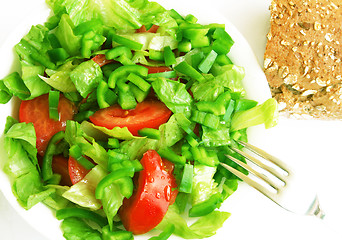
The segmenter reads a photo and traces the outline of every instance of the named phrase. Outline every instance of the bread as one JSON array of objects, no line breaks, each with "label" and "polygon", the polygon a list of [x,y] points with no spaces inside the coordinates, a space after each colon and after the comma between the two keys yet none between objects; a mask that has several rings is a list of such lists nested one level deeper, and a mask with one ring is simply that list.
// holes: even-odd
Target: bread
[{"label": "bread", "polygon": [[338,119],[342,120],[342,62],[342,0],[294,0],[290,1],[286,0],[273,0],[270,7],[271,15],[271,19],[270,30],[267,36],[267,43],[264,58],[264,70],[272,92],[273,97],[278,101],[280,112],[288,116],[304,118],[329,119]]}]

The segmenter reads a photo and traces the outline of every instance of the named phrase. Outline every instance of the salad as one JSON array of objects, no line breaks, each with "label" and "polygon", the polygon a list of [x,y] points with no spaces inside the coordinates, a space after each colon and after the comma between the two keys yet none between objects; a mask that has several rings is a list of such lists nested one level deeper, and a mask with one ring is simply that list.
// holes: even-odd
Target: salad
[{"label": "salad", "polygon": [[[261,104],[244,98],[244,90],[241,82],[245,71],[231,62],[227,55],[234,42],[221,24],[201,25],[193,15],[181,16],[174,10],[166,10],[157,3],[142,1],[104,1],[100,2],[59,0],[48,2],[54,13],[44,25],[33,26],[29,32],[16,46],[22,68],[21,74],[13,73],[0,81],[0,101],[6,104],[13,96],[21,100],[18,120],[8,116],[4,134],[8,160],[4,169],[12,180],[14,193],[24,209],[29,209],[40,201],[55,211],[56,217],[62,221],[61,228],[66,239],[132,239],[133,235],[142,234],[155,229],[153,239],[166,239],[172,234],[187,238],[203,238],[212,236],[230,214],[218,210],[222,202],[236,190],[239,179],[218,165],[221,161],[238,168],[226,158],[226,154],[234,155],[229,146],[237,146],[236,140],[247,140],[246,127],[264,123],[267,128],[273,126],[276,120],[276,103],[271,99]],[[195,218],[196,222],[189,226],[183,218]]]}]

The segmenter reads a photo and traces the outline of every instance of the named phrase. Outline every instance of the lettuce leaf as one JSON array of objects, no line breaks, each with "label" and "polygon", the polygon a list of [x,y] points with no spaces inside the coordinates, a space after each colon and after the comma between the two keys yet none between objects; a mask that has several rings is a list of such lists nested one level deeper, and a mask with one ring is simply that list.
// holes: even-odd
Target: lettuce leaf
[{"label": "lettuce leaf", "polygon": [[192,92],[195,100],[200,101],[215,101],[219,95],[221,95],[224,91],[224,87],[222,83],[214,78],[214,76],[210,74],[206,74],[208,75],[204,75],[205,79],[205,81],[201,82],[196,81],[192,86],[191,89]]},{"label": "lettuce leaf", "polygon": [[104,195],[101,201],[103,205],[103,209],[107,217],[110,229],[112,229],[113,224],[113,220],[118,211],[122,204],[125,197],[121,194],[119,185],[115,183],[114,183],[104,189]]},{"label": "lettuce leaf", "polygon": [[28,64],[22,61],[21,63],[22,69],[22,79],[24,83],[30,92],[30,97],[27,99],[32,99],[47,93],[50,91],[51,87],[40,78],[39,75],[44,75],[44,70],[46,69],[42,66],[26,65]]},{"label": "lettuce leaf", "polygon": [[47,0],[47,2],[53,10],[57,13],[61,11],[61,7],[65,7],[66,12],[69,14],[71,19],[76,26],[81,23],[88,21],[94,18],[99,18],[105,25],[119,29],[137,29],[144,25],[148,25],[155,24],[155,25],[168,27],[174,33],[173,28],[177,26],[176,22],[162,6],[155,2],[143,1],[115,0],[104,0],[100,1],[94,0]]},{"label": "lettuce leaf", "polygon": [[98,85],[99,81],[103,79],[103,76],[102,71],[100,66],[92,60],[91,60],[84,62],[77,66],[70,74],[70,78],[74,84],[77,90],[83,98],[86,98],[90,92],[91,93]]},{"label": "lettuce leaf", "polygon": [[161,223],[155,228],[159,230],[164,230],[168,226],[172,224],[175,226],[174,234],[179,236],[185,239],[201,239],[209,237],[215,235],[217,230],[221,228],[226,219],[228,219],[231,213],[216,211],[214,211],[207,215],[199,218],[196,222],[189,226],[188,226],[186,221],[182,217],[179,213],[179,211],[174,203],[169,208]]},{"label": "lettuce leaf", "polygon": [[211,73],[215,76],[215,80],[221,83],[223,87],[229,88],[232,92],[236,93],[240,93],[241,97],[245,95],[245,91],[243,87],[242,81],[245,75],[244,67],[240,67],[232,64],[228,65],[220,66],[216,64],[211,68]]},{"label": "lettuce leaf", "polygon": [[192,204],[195,205],[206,200],[210,198],[210,196],[218,192],[217,184],[214,179],[214,175],[216,172],[217,168],[215,167],[211,167],[201,164],[196,163],[195,162],[194,167],[193,186],[191,194],[192,200]]},{"label": "lettuce leaf", "polygon": [[61,17],[60,21],[56,30],[55,34],[58,40],[61,45],[71,56],[75,56],[79,53],[81,46],[81,36],[76,36],[73,31],[75,27],[69,16],[67,14],[63,14]]},{"label": "lettuce leaf", "polygon": [[98,231],[92,228],[80,218],[70,217],[72,218],[68,218],[64,219],[61,225],[61,228],[63,232],[63,236],[68,240],[102,240],[101,233]]},{"label": "lettuce leaf", "polygon": [[44,191],[39,172],[37,167],[38,163],[37,159],[36,140],[35,131],[32,123],[19,123],[11,117],[7,117],[4,139],[4,147],[7,153],[8,159],[4,166],[4,172],[9,175],[13,183],[12,190],[18,201],[25,209],[29,209],[38,202],[49,196],[51,192],[40,193]]},{"label": "lettuce leaf", "polygon": [[270,98],[263,103],[250,109],[243,111],[237,112],[233,115],[231,123],[231,131],[235,131],[253,126],[261,124],[264,124],[266,129],[270,128],[276,125],[278,120],[278,111],[277,102],[274,98]]},{"label": "lettuce leaf", "polygon": [[64,192],[62,196],[67,199],[74,203],[78,204],[78,205],[92,210],[96,210],[101,209],[102,205],[101,201],[95,198],[95,190],[98,184],[102,179],[104,177],[108,174],[100,165],[97,165],[79,182],[71,187],[68,191]]},{"label": "lettuce leaf", "polygon": [[48,78],[49,77],[44,77],[42,73],[40,76],[41,79],[52,87],[62,92],[66,93],[71,92],[75,92],[77,91],[75,86],[73,82],[71,81],[70,76],[71,71],[72,71],[78,66],[73,64],[73,61],[68,61],[57,69],[57,71]]},{"label": "lettuce leaf", "polygon": [[158,78],[152,82],[152,86],[159,99],[174,113],[183,113],[188,118],[191,114],[193,100],[191,96],[186,89],[185,84],[163,78]]}]

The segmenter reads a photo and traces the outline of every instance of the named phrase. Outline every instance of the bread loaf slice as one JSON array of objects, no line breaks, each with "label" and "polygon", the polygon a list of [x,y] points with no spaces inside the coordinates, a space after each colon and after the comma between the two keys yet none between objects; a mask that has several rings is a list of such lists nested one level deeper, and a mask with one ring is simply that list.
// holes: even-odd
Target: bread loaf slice
[{"label": "bread loaf slice", "polygon": [[270,7],[271,17],[270,31],[267,36],[267,43],[264,58],[264,70],[272,92],[273,97],[279,102],[279,107],[280,111],[288,116],[303,118],[334,119],[342,119],[342,5],[342,0],[294,0],[290,1],[286,0],[273,0]]}]

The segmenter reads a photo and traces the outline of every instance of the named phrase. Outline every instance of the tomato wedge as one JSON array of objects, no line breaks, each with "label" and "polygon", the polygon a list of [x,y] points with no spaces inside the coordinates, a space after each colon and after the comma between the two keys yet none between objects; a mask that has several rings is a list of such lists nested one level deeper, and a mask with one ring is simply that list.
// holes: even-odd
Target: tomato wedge
[{"label": "tomato wedge", "polygon": [[68,162],[68,168],[69,174],[72,184],[75,184],[82,180],[87,174],[90,170],[88,170],[82,166],[82,165],[78,163],[79,162],[70,156]]},{"label": "tomato wedge", "polygon": [[144,168],[139,174],[138,181],[138,185],[136,190],[130,199],[125,199],[122,206],[119,211],[119,214],[122,222],[127,231],[131,231],[134,234],[142,234],[151,230],[161,222],[167,211],[171,201],[173,192],[173,188],[177,187],[174,176],[170,172],[166,170],[163,161],[156,151],[152,150],[148,150],[143,156],[141,163]]},{"label": "tomato wedge", "polygon": [[37,142],[36,146],[39,154],[43,156],[46,148],[51,137],[55,134],[60,131],[64,131],[66,126],[66,121],[72,119],[76,111],[74,105],[67,99],[61,94],[60,97],[58,107],[59,116],[59,120],[57,121],[50,119],[49,115],[49,111],[48,94],[46,94],[30,100],[22,101],[19,110],[19,118],[20,122],[33,123],[36,132]]},{"label": "tomato wedge", "polygon": [[154,100],[147,100],[137,104],[136,108],[131,110],[126,110],[122,109],[119,105],[114,105],[107,108],[101,109],[96,112],[90,117],[90,121],[96,125],[112,129],[115,127],[127,127],[128,129],[133,135],[138,136],[138,130],[145,128],[152,128],[156,129],[162,124],[167,122],[171,114],[171,112],[162,102]]},{"label": "tomato wedge", "polygon": [[68,168],[68,159],[61,155],[55,155],[54,157],[53,155],[52,168],[53,172],[61,175],[61,178],[60,185],[69,186],[73,185],[72,184],[72,181],[70,180]]}]

